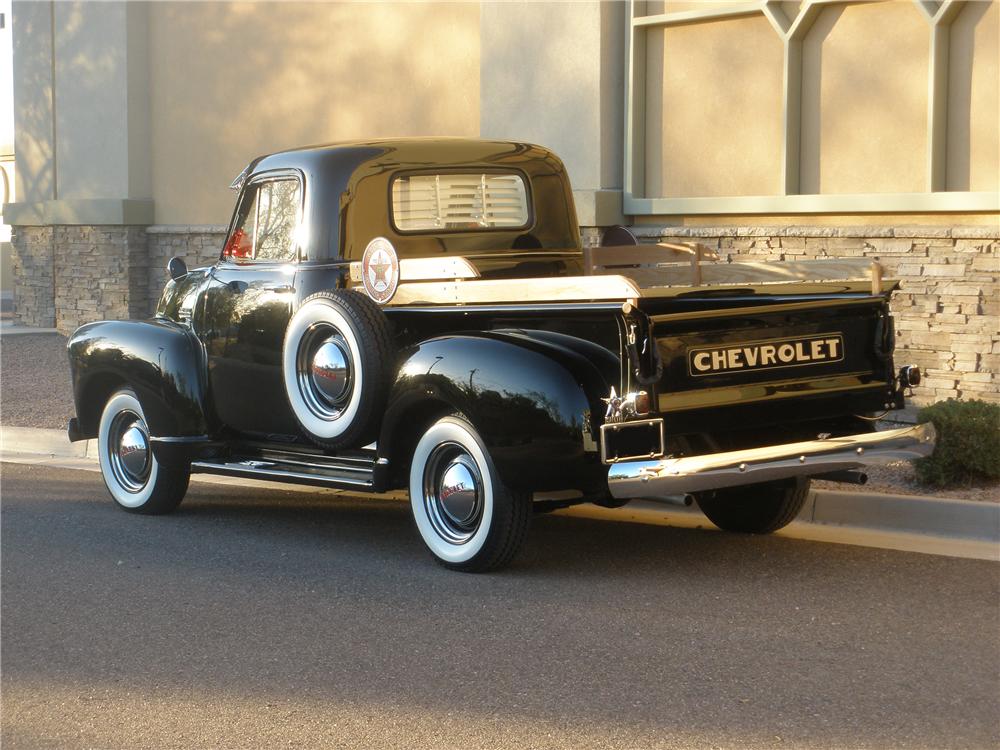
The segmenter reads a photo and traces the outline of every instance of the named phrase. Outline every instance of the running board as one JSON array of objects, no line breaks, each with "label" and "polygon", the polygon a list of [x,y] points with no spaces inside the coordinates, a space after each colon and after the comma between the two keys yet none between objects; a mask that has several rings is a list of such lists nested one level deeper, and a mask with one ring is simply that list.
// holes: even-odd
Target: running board
[{"label": "running board", "polygon": [[192,473],[205,473],[338,489],[372,491],[374,484],[373,476],[375,461],[353,458],[342,460],[325,456],[291,454],[270,459],[233,457],[225,461],[198,461],[191,464]]}]

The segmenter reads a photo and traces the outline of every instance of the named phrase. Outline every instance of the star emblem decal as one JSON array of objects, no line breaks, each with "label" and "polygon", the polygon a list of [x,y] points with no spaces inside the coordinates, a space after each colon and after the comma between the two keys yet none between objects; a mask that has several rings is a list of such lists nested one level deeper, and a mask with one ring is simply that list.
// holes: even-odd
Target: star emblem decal
[{"label": "star emblem decal", "polygon": [[365,290],[372,299],[380,304],[385,304],[394,296],[399,280],[399,262],[392,244],[385,238],[379,237],[372,240],[365,249],[362,261],[362,280]]},{"label": "star emblem decal", "polygon": [[375,254],[369,266],[373,275],[373,283],[376,285],[388,285],[388,275],[392,268],[392,263],[386,256],[384,252]]}]

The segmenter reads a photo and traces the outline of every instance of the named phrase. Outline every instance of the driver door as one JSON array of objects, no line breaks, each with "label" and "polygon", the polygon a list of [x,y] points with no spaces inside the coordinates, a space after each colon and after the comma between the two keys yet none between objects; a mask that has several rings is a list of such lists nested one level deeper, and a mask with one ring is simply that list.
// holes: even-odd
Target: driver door
[{"label": "driver door", "polygon": [[284,171],[255,176],[244,186],[222,255],[213,270],[206,294],[204,340],[207,355],[210,395],[217,418],[228,427],[250,438],[272,440],[294,435],[299,432],[287,402],[283,384],[281,362],[283,338],[293,309],[296,266],[299,254],[298,237],[302,211],[302,179],[297,173]]}]

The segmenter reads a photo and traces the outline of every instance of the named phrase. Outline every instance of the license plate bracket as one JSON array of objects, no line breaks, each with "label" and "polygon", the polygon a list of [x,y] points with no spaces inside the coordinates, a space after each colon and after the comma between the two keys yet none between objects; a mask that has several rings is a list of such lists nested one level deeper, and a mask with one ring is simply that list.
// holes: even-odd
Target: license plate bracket
[{"label": "license plate bracket", "polygon": [[601,425],[601,456],[603,464],[613,464],[621,461],[658,458],[664,456],[665,437],[664,422],[662,418],[609,423]]}]

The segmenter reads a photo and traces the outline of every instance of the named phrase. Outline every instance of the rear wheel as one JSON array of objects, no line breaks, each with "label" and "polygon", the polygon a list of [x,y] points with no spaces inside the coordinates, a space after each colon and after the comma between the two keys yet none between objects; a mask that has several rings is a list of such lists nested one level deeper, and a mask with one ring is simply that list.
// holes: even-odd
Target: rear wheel
[{"label": "rear wheel", "polygon": [[449,416],[436,421],[417,442],[411,466],[409,487],[412,513],[421,537],[437,561],[448,568],[470,572],[482,572],[503,567],[512,560],[525,539],[532,510],[531,493],[510,491],[500,480],[484,444],[471,424],[459,417]]},{"label": "rear wheel", "polygon": [[756,534],[767,534],[778,530],[789,524],[799,513],[808,495],[809,479],[796,479],[723,489],[697,494],[696,499],[703,513],[719,528],[727,531]]},{"label": "rear wheel", "polygon": [[106,486],[117,505],[126,511],[144,514],[163,514],[172,511],[180,504],[187,490],[190,474],[190,465],[168,466],[160,463],[152,452],[149,432],[141,406],[132,389],[122,389],[113,394],[103,409],[98,436],[99,461]]}]

